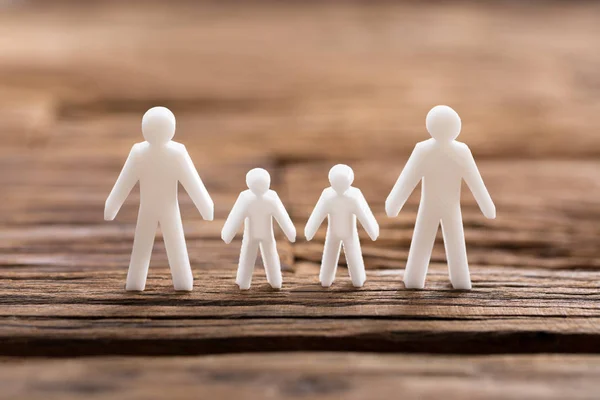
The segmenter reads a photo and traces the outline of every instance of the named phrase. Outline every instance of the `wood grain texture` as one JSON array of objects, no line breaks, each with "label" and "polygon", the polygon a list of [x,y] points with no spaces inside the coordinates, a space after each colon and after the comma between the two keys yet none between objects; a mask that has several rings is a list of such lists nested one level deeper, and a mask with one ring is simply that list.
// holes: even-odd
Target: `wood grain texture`
[{"label": "wood grain texture", "polygon": [[[600,162],[600,140],[596,122],[600,107],[599,3],[591,2],[245,2],[32,0],[0,3],[0,343],[0,398],[59,398],[238,397],[251,392],[262,398],[391,398],[597,398],[600,343]],[[461,139],[470,145],[499,212],[496,221],[485,220],[465,186],[463,214],[474,291],[452,291],[440,239],[435,247],[425,291],[405,290],[401,281],[420,197],[415,192],[397,219],[384,217],[383,203],[415,143],[428,137],[423,123],[428,110],[438,102],[452,105],[464,119]],[[123,291],[137,213],[138,191],[133,192],[114,223],[103,222],[102,206],[133,143],[142,140],[140,125],[142,113],[155,104],[169,107],[177,114],[177,140],[185,144],[216,205],[215,222],[204,222],[185,193],[180,198],[196,289],[189,294],[174,293],[159,231],[145,293]],[[284,289],[270,290],[258,260],[252,290],[243,293],[233,284],[241,238],[226,246],[220,239],[221,226],[244,183],[245,172],[254,167],[266,167],[299,232],[297,243],[278,242],[284,277]],[[323,290],[317,282],[325,225],[310,243],[302,239],[303,226],[327,181],[328,168],[343,161],[355,168],[355,185],[363,191],[381,226],[380,240],[372,243],[360,230],[368,280],[362,290],[351,287],[343,256],[334,287]]]},{"label": "wood grain texture", "polygon": [[255,275],[253,290],[241,293],[234,284],[234,269],[221,273],[210,271],[198,273],[194,293],[180,294],[173,293],[168,270],[151,270],[147,291],[140,295],[122,291],[126,271],[42,273],[4,273],[0,330],[0,355],[45,355],[52,356],[117,354],[182,355],[245,351],[320,350],[441,353],[463,353],[598,352],[600,321],[597,286],[598,274],[581,271],[557,272],[544,269],[503,268],[474,266],[472,270],[475,289],[469,292],[454,292],[448,283],[444,265],[433,265],[426,291],[405,290],[400,280],[400,271],[379,270],[370,272],[364,289],[355,290],[342,270],[335,285],[330,291],[319,286],[315,273],[285,272],[283,290],[270,290],[262,271]]},{"label": "wood grain texture", "polygon": [[46,361],[5,362],[0,364],[3,387],[0,398],[18,398],[71,400],[85,396],[100,399],[118,397],[123,400],[167,397],[171,399],[204,398],[234,399],[238,398],[327,399],[347,398],[352,399],[388,399],[399,394],[405,399],[439,399],[442,394],[449,399],[471,398],[476,399],[594,399],[600,370],[600,356],[506,356],[458,357],[351,354],[347,355],[326,353],[285,353],[265,355],[235,355],[211,357],[77,359]]},{"label": "wood grain texture", "polygon": [[[469,194],[464,196],[464,214],[474,291],[457,292],[450,289],[441,245],[436,246],[426,291],[404,291],[401,278],[413,226],[417,197],[413,196],[399,218],[389,219],[382,217],[382,199],[393,182],[395,173],[391,162],[376,161],[357,164],[356,184],[362,187],[368,200],[376,198],[372,205],[383,227],[380,241],[362,240],[369,277],[364,289],[353,290],[342,266],[336,283],[330,291],[317,285],[318,265],[323,239],[323,228],[313,243],[300,240],[292,245],[279,241],[284,271],[284,289],[274,292],[265,283],[263,270],[257,269],[253,290],[240,293],[233,281],[240,242],[227,246],[218,239],[220,223],[186,223],[190,252],[197,284],[193,294],[174,294],[162,247],[157,249],[145,294],[133,294],[122,291],[131,245],[135,212],[122,217],[133,220],[118,228],[103,222],[86,221],[87,215],[97,214],[102,202],[86,204],[74,215],[82,224],[45,228],[16,225],[6,231],[2,254],[4,288],[0,301],[6,305],[2,317],[0,355],[135,354],[199,354],[238,351],[283,350],[352,350],[438,352],[443,353],[598,352],[599,329],[597,224],[587,216],[598,214],[597,205],[589,199],[600,195],[599,163],[586,161],[481,161],[479,166],[500,211],[497,221],[485,221]],[[282,195],[301,232],[303,223],[326,180],[327,165],[310,163],[280,167]],[[86,191],[99,194],[98,182]],[[53,207],[49,200],[38,207]],[[565,190],[551,190],[555,185]]]},{"label": "wood grain texture", "polygon": [[424,116],[431,106],[440,102],[453,105],[464,118],[464,139],[471,144],[476,154],[488,156],[598,156],[600,145],[594,122],[600,109],[597,42],[600,5],[594,2],[446,2],[428,6],[412,2],[287,2],[281,5],[270,1],[249,3],[177,1],[164,2],[74,1],[48,2],[41,0],[9,3],[0,9],[0,87],[7,97],[1,112],[13,145],[39,145],[61,133],[55,124],[66,119],[92,119],[99,116],[131,113],[139,115],[152,105],[163,104],[172,108],[177,115],[192,114],[200,117],[204,132],[221,137],[234,133],[247,154],[270,152],[279,155],[307,158],[340,157],[364,158],[366,153],[389,157],[410,150],[423,131]]}]

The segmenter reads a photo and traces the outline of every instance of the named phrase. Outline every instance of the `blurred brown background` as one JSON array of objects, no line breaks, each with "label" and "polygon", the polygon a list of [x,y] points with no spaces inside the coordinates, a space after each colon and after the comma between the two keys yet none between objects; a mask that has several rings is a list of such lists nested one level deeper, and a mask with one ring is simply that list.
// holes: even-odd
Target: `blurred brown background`
[{"label": "blurred brown background", "polygon": [[[600,371],[600,226],[600,130],[600,3],[591,1],[368,1],[210,2],[182,1],[4,1],[0,2],[0,260],[0,398],[75,398],[84,396],[130,398],[235,397],[254,392],[258,397],[385,398],[401,393],[405,398],[596,398]],[[474,291],[451,291],[442,243],[436,245],[425,291],[407,291],[401,281],[418,203],[417,193],[397,219],[386,218],[382,205],[415,143],[426,138],[425,115],[436,104],[449,104],[463,117],[463,132],[459,139],[470,145],[498,210],[498,220],[486,221],[465,189],[463,210]],[[138,294],[123,291],[136,218],[138,193],[136,188],[114,223],[103,222],[103,204],[133,143],[142,140],[140,125],[142,113],[156,104],[171,108],[178,120],[177,140],[185,143],[216,205],[215,222],[202,221],[187,195],[180,196],[188,247],[196,281],[194,293],[174,293],[161,238],[157,237],[146,292]],[[284,270],[284,289],[271,291],[258,261],[252,289],[241,294],[234,282],[240,240],[228,246],[220,240],[220,229],[243,184],[246,171],[257,166],[267,168],[300,233],[297,243],[278,242]],[[339,162],[349,163],[382,228],[380,239],[373,243],[361,232],[368,279],[364,289],[352,289],[342,258],[336,283],[329,291],[318,286],[318,271],[325,230],[308,244],[303,238],[304,225],[327,180],[328,168]]]}]

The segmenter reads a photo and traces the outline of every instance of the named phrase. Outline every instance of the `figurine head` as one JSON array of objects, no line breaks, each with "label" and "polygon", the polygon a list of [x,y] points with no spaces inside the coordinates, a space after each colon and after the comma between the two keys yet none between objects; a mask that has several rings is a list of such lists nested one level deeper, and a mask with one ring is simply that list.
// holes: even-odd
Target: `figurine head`
[{"label": "figurine head", "polygon": [[329,181],[331,186],[338,194],[342,194],[346,192],[350,187],[353,182],[354,178],[354,174],[352,169],[348,166],[343,164],[338,164],[331,168],[329,175]]},{"label": "figurine head", "polygon": [[168,142],[174,137],[176,126],[176,121],[172,112],[168,109],[164,107],[153,107],[144,114],[142,121],[142,132],[146,141],[152,144],[163,144]]},{"label": "figurine head", "polygon": [[426,127],[431,136],[435,139],[441,141],[451,141],[458,137],[461,130],[461,120],[458,114],[450,107],[443,105],[438,105],[431,109],[427,115],[426,120]]},{"label": "figurine head", "polygon": [[248,187],[254,194],[258,195],[262,195],[266,193],[269,189],[270,185],[270,176],[268,172],[264,169],[260,168],[256,168],[249,171],[246,176],[246,182]]}]

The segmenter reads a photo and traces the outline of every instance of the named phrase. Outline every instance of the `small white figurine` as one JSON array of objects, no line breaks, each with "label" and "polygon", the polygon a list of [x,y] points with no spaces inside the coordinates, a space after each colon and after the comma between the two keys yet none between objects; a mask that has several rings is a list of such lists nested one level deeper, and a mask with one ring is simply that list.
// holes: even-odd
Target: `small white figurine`
[{"label": "small white figurine", "polygon": [[290,242],[295,242],[296,234],[295,228],[277,193],[270,189],[270,175],[265,169],[257,168],[249,171],[246,177],[246,183],[249,189],[241,192],[228,217],[222,230],[222,239],[227,245],[231,242],[242,223],[245,225],[244,230],[236,282],[241,290],[246,290],[250,288],[254,268],[259,248],[261,252],[263,262],[265,269],[267,280],[272,287],[278,289],[282,287],[282,277],[279,256],[277,252],[276,243],[273,230],[273,216]]},{"label": "small white figurine", "polygon": [[421,199],[404,276],[404,283],[407,288],[423,288],[428,267],[438,227],[441,223],[451,283],[455,289],[472,289],[468,266],[460,204],[461,182],[465,180],[484,216],[489,219],[493,219],[497,216],[495,206],[485,186],[468,146],[455,140],[461,130],[461,120],[457,113],[448,106],[435,106],[426,116],[426,127],[432,138],[417,144],[385,203],[386,212],[389,217],[396,217],[418,183],[423,179]]},{"label": "small white figurine", "polygon": [[178,181],[182,184],[205,220],[213,220],[214,205],[184,145],[171,140],[175,133],[176,121],[172,112],[165,107],[153,107],[145,113],[142,120],[142,132],[146,141],[138,143],[133,146],[116,183],[106,201],[104,213],[105,220],[113,220],[133,187],[140,181],[140,206],[132,253],[127,277],[126,290],[141,291],[145,289],[146,279],[157,226],[161,226],[175,290],[188,291],[193,290],[193,278],[186,246],[177,195]]},{"label": "small white figurine", "polygon": [[334,281],[342,244],[343,245],[350,277],[355,287],[362,287],[366,279],[365,269],[358,234],[356,221],[357,217],[371,239],[375,241],[379,234],[379,226],[364,197],[359,189],[351,186],[354,179],[354,174],[351,168],[346,165],[339,164],[330,169],[329,176],[331,187],[324,189],[305,227],[305,238],[310,241],[325,218],[328,217],[328,227],[325,242],[319,279],[323,287],[330,287]]}]

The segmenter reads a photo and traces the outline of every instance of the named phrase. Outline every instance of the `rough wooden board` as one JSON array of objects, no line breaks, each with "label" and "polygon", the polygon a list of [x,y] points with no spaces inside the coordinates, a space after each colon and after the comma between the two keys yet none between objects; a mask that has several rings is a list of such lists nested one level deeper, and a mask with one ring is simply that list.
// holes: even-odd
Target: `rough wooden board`
[{"label": "rough wooden board", "polygon": [[404,399],[524,399],[596,399],[599,388],[600,356],[564,356],[550,355],[459,357],[313,353],[285,353],[281,354],[257,355],[246,354],[208,357],[144,358],[90,358],[48,361],[30,360],[23,362],[8,360],[0,364],[0,374],[3,388],[0,398],[31,398],[68,400],[86,396],[98,399],[117,397],[122,400],[157,398],[183,399],[194,398],[236,399],[240,398],[325,399],[388,399],[400,396]]},{"label": "rough wooden board", "polygon": [[[13,356],[142,355],[186,355],[215,353],[313,350],[442,353],[570,352],[597,353],[600,348],[598,298],[598,163],[556,160],[598,156],[600,144],[595,123],[599,110],[597,36],[600,7],[593,2],[477,3],[288,3],[142,2],[102,1],[89,2],[7,1],[0,9],[0,354]],[[287,286],[280,292],[269,290],[259,266],[252,292],[240,293],[233,283],[240,241],[225,247],[218,233],[250,167],[267,166],[300,232],[324,184],[330,165],[347,161],[356,169],[357,179],[383,226],[379,242],[364,242],[369,279],[364,290],[351,289],[343,264],[334,288],[324,291],[316,283],[323,233],[309,244],[279,242]],[[498,221],[485,221],[467,194],[464,212],[475,290],[467,294],[450,291],[440,244],[437,248],[425,292],[404,291],[400,281],[416,212],[416,196],[397,220],[383,219],[383,201],[415,142],[425,138],[424,117],[429,108],[440,101],[454,106],[464,118],[463,139],[471,146],[500,211]],[[177,139],[186,144],[217,205],[217,222],[204,223],[185,195],[181,200],[197,287],[193,294],[174,294],[159,237],[146,293],[133,294],[122,291],[136,214],[135,192],[113,224],[102,222],[102,205],[132,144],[140,139],[140,117],[147,107],[160,104],[172,107],[178,118]],[[468,383],[449,380],[428,370],[436,359],[372,356],[375,362],[340,354],[315,366],[306,362],[322,357],[314,354],[290,357],[274,360],[259,354],[218,360],[222,385],[206,394],[230,394],[250,381],[236,378],[236,368],[267,365],[260,375],[270,377],[292,364],[300,371],[330,371],[337,384],[351,368],[354,383],[342,394],[363,397],[377,391],[428,396],[559,398],[598,397],[589,369],[597,370],[595,358],[508,357],[480,364]],[[128,394],[145,397],[133,368],[116,372],[121,360],[31,361],[15,372],[15,358],[0,366],[1,396],[25,377],[33,394],[63,398],[106,394],[104,383],[129,379]],[[327,383],[301,374],[283,394],[292,397],[316,393],[339,398]],[[84,365],[102,365],[98,380],[87,385],[79,375],[61,375]],[[144,380],[160,386],[174,367],[167,365]],[[372,381],[371,365],[400,372],[389,378]],[[450,358],[442,364],[451,373],[472,359]],[[55,373],[70,382],[33,382]],[[248,384],[257,391],[271,387],[260,378]],[[417,376],[397,364],[421,367]],[[545,161],[514,160],[529,157],[551,157]],[[151,361],[135,359],[130,363],[146,366]]]},{"label": "rough wooden board", "polygon": [[0,355],[45,355],[49,356],[119,354],[145,355],[160,354],[181,355],[249,351],[315,350],[400,351],[436,353],[595,352],[599,350],[600,317],[599,298],[595,284],[600,278],[600,273],[580,271],[560,272],[546,270],[473,267],[474,291],[457,293],[450,288],[444,266],[434,265],[429,278],[427,291],[403,290],[400,271],[371,271],[364,289],[353,289],[343,271],[332,289],[321,289],[314,274],[285,272],[285,287],[280,291],[269,289],[263,273],[258,267],[252,290],[241,293],[234,284],[234,269],[227,272],[204,271],[196,274],[196,290],[188,294],[173,293],[168,272],[152,270],[147,291],[142,294],[128,293],[122,290],[125,271],[51,273],[6,271],[1,278],[4,288],[0,301],[3,306],[0,313]]},{"label": "rough wooden board", "polygon": [[23,268],[3,271],[0,276],[5,283],[1,301],[11,309],[0,310],[0,315],[36,317],[46,304],[52,311],[51,316],[82,318],[87,316],[97,318],[112,317],[117,305],[122,305],[120,316],[126,318],[144,317],[201,318],[220,318],[297,317],[301,318],[354,317],[391,318],[395,317],[445,319],[528,317],[598,317],[600,306],[596,302],[600,296],[595,290],[599,272],[573,271],[560,272],[533,268],[505,268],[485,266],[473,266],[473,278],[475,289],[471,291],[453,291],[450,286],[445,265],[433,264],[426,289],[422,291],[405,290],[401,282],[402,271],[387,270],[369,271],[367,284],[361,289],[352,288],[345,270],[339,269],[337,282],[328,290],[318,284],[318,275],[291,271],[285,273],[285,284],[282,290],[272,290],[266,284],[262,268],[257,265],[253,291],[239,291],[234,283],[235,268],[196,270],[196,290],[191,293],[175,293],[171,287],[170,276],[167,268],[152,268],[147,291],[143,293],[127,292],[122,290],[127,265],[103,271],[59,272],[46,271],[40,268],[36,272]]},{"label": "rough wooden board", "polygon": [[[404,161],[374,161],[355,164],[357,185],[361,187],[383,226],[379,242],[362,241],[370,278],[361,290],[351,288],[344,265],[338,270],[338,280],[331,290],[321,288],[316,280],[324,230],[312,243],[279,241],[285,284],[281,292],[269,289],[259,262],[254,285],[250,292],[240,292],[233,283],[240,241],[228,246],[219,240],[219,231],[228,210],[218,207],[217,220],[211,224],[192,217],[186,224],[189,250],[197,284],[193,294],[174,294],[160,239],[153,260],[146,293],[134,294],[123,291],[135,219],[135,197],[117,223],[104,223],[100,216],[109,174],[120,167],[95,156],[75,170],[67,167],[74,154],[64,154],[54,164],[34,163],[36,183],[13,184],[13,221],[0,235],[1,292],[0,335],[3,339],[0,354],[64,356],[70,354],[199,354],[237,351],[278,350],[352,350],[484,353],[491,352],[597,352],[600,323],[597,286],[600,276],[597,245],[598,227],[588,216],[600,214],[592,199],[600,196],[599,163],[588,161],[482,161],[478,164],[500,211],[497,221],[484,221],[470,195],[465,195],[464,212],[474,291],[457,292],[450,289],[441,245],[437,246],[425,291],[404,291],[401,278],[413,226],[418,195],[413,196],[399,219],[387,219],[382,215],[383,201]],[[325,183],[329,162],[272,166],[278,179],[276,184],[301,233],[303,224]],[[207,171],[207,186],[242,172],[247,167],[241,165],[218,171]],[[232,182],[220,184],[215,191],[223,202],[233,202],[238,190]],[[24,195],[34,193],[37,187],[46,188],[50,194],[42,203]],[[74,208],[65,207],[79,197],[87,199]],[[91,173],[105,178],[97,180],[85,179]],[[60,226],[49,225],[50,221],[63,221]],[[186,198],[184,208],[192,206]]]}]

